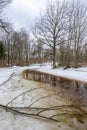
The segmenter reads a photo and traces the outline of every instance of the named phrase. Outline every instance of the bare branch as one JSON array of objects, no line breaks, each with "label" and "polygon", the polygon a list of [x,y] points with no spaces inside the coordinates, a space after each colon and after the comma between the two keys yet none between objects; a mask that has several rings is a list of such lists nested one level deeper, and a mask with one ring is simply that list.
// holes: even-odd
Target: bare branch
[{"label": "bare branch", "polygon": [[34,104],[39,101],[43,99],[48,97],[55,96],[55,95],[58,96],[58,94],[49,94],[51,95],[44,96],[37,99],[32,103],[29,105],[29,108]]}]

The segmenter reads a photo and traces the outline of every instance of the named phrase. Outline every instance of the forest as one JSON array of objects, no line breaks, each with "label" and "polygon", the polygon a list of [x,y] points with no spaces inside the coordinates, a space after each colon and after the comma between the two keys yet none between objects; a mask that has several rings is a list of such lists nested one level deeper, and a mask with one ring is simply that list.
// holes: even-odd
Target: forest
[{"label": "forest", "polygon": [[77,1],[65,1],[61,2],[57,0],[57,1],[49,2],[44,11],[42,10],[40,14],[36,20],[34,21],[34,25],[32,25],[32,28],[28,31],[25,30],[27,29],[21,28],[19,31],[15,30],[11,22],[7,21],[2,14],[3,11],[6,6],[12,2],[12,0],[0,0],[0,66],[11,66],[15,65],[20,66],[26,66],[35,63],[52,62],[54,68],[62,66],[66,68],[70,67],[74,67],[85,66],[87,65],[87,18],[87,8],[85,4]]}]

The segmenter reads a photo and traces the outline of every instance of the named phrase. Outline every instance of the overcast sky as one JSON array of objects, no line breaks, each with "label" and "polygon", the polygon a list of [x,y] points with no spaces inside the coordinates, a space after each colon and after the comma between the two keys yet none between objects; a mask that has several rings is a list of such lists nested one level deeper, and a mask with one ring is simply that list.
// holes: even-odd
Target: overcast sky
[{"label": "overcast sky", "polygon": [[[32,24],[36,16],[37,18],[38,14],[39,16],[40,10],[45,8],[48,0],[13,0],[13,2],[5,8],[4,12],[4,16],[7,17],[10,22],[13,23],[13,24],[16,30],[17,29],[24,28],[28,30],[30,29],[30,27]],[[80,1],[86,1],[86,5],[87,3],[87,1],[85,0],[77,0]]]},{"label": "overcast sky", "polygon": [[4,15],[12,24],[13,22],[13,24],[16,29],[25,28],[28,30],[32,24],[36,16],[37,17],[39,14],[41,9],[44,9],[46,5],[47,1],[48,0],[13,0],[13,2],[4,9]]}]

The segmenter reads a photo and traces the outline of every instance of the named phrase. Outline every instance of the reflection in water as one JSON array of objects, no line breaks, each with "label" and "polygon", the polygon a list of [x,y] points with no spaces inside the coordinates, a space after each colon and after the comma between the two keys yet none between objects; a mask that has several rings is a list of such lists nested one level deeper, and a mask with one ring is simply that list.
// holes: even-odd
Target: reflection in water
[{"label": "reflection in water", "polygon": [[72,102],[72,104],[81,109],[87,111],[87,84],[83,82],[72,80],[64,78],[49,74],[37,71],[31,70],[25,70],[23,73],[23,77],[27,79],[41,82],[48,83],[52,86],[56,86],[55,87],[56,92],[59,92],[60,91],[65,98]]}]

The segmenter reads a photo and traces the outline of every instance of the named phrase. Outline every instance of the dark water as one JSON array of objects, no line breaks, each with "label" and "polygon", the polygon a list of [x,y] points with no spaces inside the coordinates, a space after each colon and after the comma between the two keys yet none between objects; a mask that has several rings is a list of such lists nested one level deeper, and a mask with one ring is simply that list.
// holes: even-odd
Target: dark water
[{"label": "dark water", "polygon": [[24,79],[25,78],[31,80],[37,81],[41,82],[48,83],[53,86],[55,87],[56,93],[58,90],[58,92],[60,91],[62,93],[63,97],[64,97],[69,100],[72,104],[82,110],[87,112],[87,84],[83,82],[72,80],[65,78],[60,77],[53,75],[52,75],[45,73],[40,72],[32,70],[27,70],[23,72]]}]

